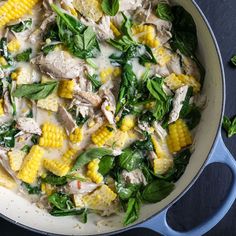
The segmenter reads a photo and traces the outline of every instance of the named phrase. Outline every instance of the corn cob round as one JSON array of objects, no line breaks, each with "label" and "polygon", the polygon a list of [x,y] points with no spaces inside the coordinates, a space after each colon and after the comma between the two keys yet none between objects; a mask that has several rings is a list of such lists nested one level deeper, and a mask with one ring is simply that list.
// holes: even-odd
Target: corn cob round
[{"label": "corn cob round", "polygon": [[69,138],[72,143],[78,143],[82,141],[83,137],[82,129],[78,127],[74,130],[74,132],[69,135]]},{"label": "corn cob round", "polygon": [[123,131],[128,131],[134,128],[135,126],[136,120],[135,116],[131,115],[128,115],[124,117],[122,121],[120,129]]},{"label": "corn cob round", "polygon": [[63,98],[72,99],[73,97],[74,90],[75,84],[74,80],[62,80],[59,85],[58,94],[59,96]]},{"label": "corn cob round", "polygon": [[91,161],[90,161],[88,165],[87,166],[87,176],[94,182],[98,184],[102,182],[103,180],[103,176],[98,172],[99,166],[100,159],[99,161],[99,159],[95,159]]}]

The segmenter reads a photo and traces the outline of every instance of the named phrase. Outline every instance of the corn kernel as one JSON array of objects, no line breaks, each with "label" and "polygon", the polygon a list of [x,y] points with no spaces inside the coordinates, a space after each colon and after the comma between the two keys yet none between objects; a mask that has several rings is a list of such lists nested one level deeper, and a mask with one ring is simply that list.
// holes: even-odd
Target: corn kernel
[{"label": "corn kernel", "polygon": [[135,126],[136,120],[135,116],[131,115],[128,115],[124,117],[122,121],[120,129],[123,131],[128,131],[134,128]]},{"label": "corn kernel", "polygon": [[18,52],[20,49],[20,44],[18,40],[16,39],[14,39],[10,41],[7,45],[7,47],[9,52],[14,53]]}]

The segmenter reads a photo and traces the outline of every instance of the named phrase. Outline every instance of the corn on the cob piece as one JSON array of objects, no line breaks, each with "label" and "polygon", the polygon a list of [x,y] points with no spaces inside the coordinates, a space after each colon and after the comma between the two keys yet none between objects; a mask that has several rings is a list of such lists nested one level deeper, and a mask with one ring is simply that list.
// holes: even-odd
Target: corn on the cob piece
[{"label": "corn on the cob piece", "polygon": [[167,49],[163,47],[159,47],[155,49],[153,54],[154,54],[155,57],[159,65],[160,64],[162,66],[166,65],[171,59],[172,57],[168,49]]},{"label": "corn on the cob piece", "polygon": [[115,37],[118,37],[122,34],[120,32],[115,25],[111,22],[110,23],[110,28],[112,31]]},{"label": "corn on the cob piece", "polygon": [[90,161],[88,165],[87,166],[87,176],[94,182],[98,184],[102,182],[103,180],[103,176],[98,172],[99,166],[100,159],[99,161],[99,159],[95,159],[91,161]]},{"label": "corn on the cob piece", "polygon": [[64,80],[60,81],[58,92],[58,95],[63,98],[72,99],[73,97],[73,95],[75,84],[74,80]]},{"label": "corn on the cob piece", "polygon": [[8,64],[5,58],[1,56],[0,59],[0,65],[3,66],[7,66]]},{"label": "corn on the cob piece", "polygon": [[110,126],[108,124],[104,124],[106,125],[101,126],[96,132],[92,134],[92,139],[93,143],[97,145],[98,146],[103,146],[107,141],[113,137],[114,133],[114,129]]},{"label": "corn on the cob piece", "polygon": [[54,174],[61,177],[66,175],[69,171],[71,167],[72,166],[67,163],[64,163],[59,159],[54,160],[50,159],[44,159],[43,164],[44,168],[48,170]]},{"label": "corn on the cob piece", "polygon": [[161,144],[156,139],[153,134],[151,137],[151,138],[153,145],[155,153],[157,158],[154,158],[153,163],[153,169],[155,174],[157,174],[161,175],[167,172],[173,165],[173,159],[169,154],[168,152],[163,149]]},{"label": "corn on the cob piece", "polygon": [[16,20],[23,16],[31,11],[32,8],[36,5],[39,0],[9,0],[3,4],[0,8],[0,27],[1,27],[13,20]]},{"label": "corn on the cob piece", "polygon": [[116,198],[117,196],[117,194],[112,191],[107,185],[103,185],[90,194],[84,196],[83,199],[84,202],[87,207],[91,209],[98,210],[103,210],[107,209]]},{"label": "corn on the cob piece", "polygon": [[69,135],[69,138],[72,143],[78,143],[82,141],[83,137],[82,129],[78,127],[74,130],[74,132]]},{"label": "corn on the cob piece", "polygon": [[172,74],[165,78],[164,82],[165,82],[168,87],[172,90],[176,90],[181,87],[185,85],[190,86],[188,87],[193,87],[193,91],[194,93],[198,93],[200,91],[201,87],[201,85],[194,77],[182,74],[178,75],[177,75],[173,73]]},{"label": "corn on the cob piece", "polygon": [[101,82],[104,83],[108,81],[109,79],[113,79],[119,77],[121,74],[121,69],[118,67],[110,67],[103,69],[100,73]]},{"label": "corn on the cob piece", "polygon": [[16,184],[14,180],[4,168],[0,163],[0,186],[2,186],[6,188],[12,189],[16,187]]},{"label": "corn on the cob piece", "polygon": [[79,13],[87,18],[92,20],[96,22],[103,16],[103,12],[101,8],[101,2],[98,0],[89,0],[91,1],[83,0],[74,0],[73,3],[74,6]]},{"label": "corn on the cob piece", "polygon": [[64,163],[68,163],[66,164],[70,165],[74,162],[75,158],[75,153],[76,155],[77,151],[76,149],[68,149],[63,155],[61,158],[61,161]]},{"label": "corn on the cob piece", "polygon": [[30,150],[30,151],[24,159],[18,174],[17,177],[23,181],[30,184],[34,183],[36,179],[37,175],[41,165],[41,160],[43,156],[44,152],[42,148],[37,145],[34,145]]},{"label": "corn on the cob piece", "polygon": [[74,204],[76,207],[77,208],[84,208],[84,203],[82,197],[84,196],[81,194],[74,194],[73,196],[73,200]]},{"label": "corn on the cob piece", "polygon": [[157,37],[155,27],[151,25],[137,25],[132,28],[133,35],[137,37],[140,43],[146,44],[147,45],[152,48],[155,48],[159,46],[160,44],[160,43]]},{"label": "corn on the cob piece", "polygon": [[50,111],[57,112],[58,110],[58,98],[56,94],[50,94],[49,96],[43,99],[38,100],[37,103],[37,107]]},{"label": "corn on the cob piece", "polygon": [[41,186],[41,192],[47,195],[48,196],[50,196],[54,191],[54,189],[52,185],[47,183],[42,183]]},{"label": "corn on the cob piece", "polygon": [[4,103],[3,99],[0,99],[0,116],[4,115]]},{"label": "corn on the cob piece", "polygon": [[121,130],[116,130],[114,135],[112,139],[108,140],[106,143],[106,145],[113,147],[124,148],[128,142],[129,140],[129,136],[128,132],[120,131]]},{"label": "corn on the cob piece", "polygon": [[19,171],[23,162],[23,160],[26,155],[27,154],[23,151],[19,150],[15,150],[8,152],[9,163],[12,170],[15,171]]},{"label": "corn on the cob piece", "polygon": [[192,137],[190,132],[185,122],[181,119],[180,119],[175,122],[169,125],[168,130],[169,128],[169,133],[167,137],[167,143],[170,150],[173,153],[180,151],[183,148],[187,146],[192,144]]},{"label": "corn on the cob piece", "polygon": [[128,131],[134,128],[135,126],[136,120],[135,116],[131,115],[128,115],[124,117],[122,121],[120,129],[123,131]]},{"label": "corn on the cob piece", "polygon": [[14,39],[10,41],[7,45],[8,51],[11,53],[15,53],[19,51],[21,46],[19,41],[16,39]]},{"label": "corn on the cob piece", "polygon": [[51,123],[45,123],[42,128],[42,135],[39,140],[39,145],[45,147],[57,148],[62,147],[64,139],[64,132],[62,128],[58,126]]}]

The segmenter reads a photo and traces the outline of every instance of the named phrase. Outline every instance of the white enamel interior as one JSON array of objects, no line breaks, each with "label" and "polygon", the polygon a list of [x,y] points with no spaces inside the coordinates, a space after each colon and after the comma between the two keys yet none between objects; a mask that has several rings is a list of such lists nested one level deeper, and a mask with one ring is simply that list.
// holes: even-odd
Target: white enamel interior
[{"label": "white enamel interior", "polygon": [[[214,141],[220,121],[223,99],[223,82],[218,55],[212,38],[206,24],[191,1],[184,0],[174,1],[183,6],[193,17],[196,23],[198,30],[199,48],[199,52],[201,56],[200,60],[204,65],[206,69],[206,77],[203,91],[208,97],[208,102],[207,107],[204,111],[195,139],[195,151],[192,156],[189,164],[182,178],[177,182],[175,190],[165,199],[159,203],[155,204],[146,205],[142,207],[139,222],[150,217],[160,211],[182,193],[187,186],[191,183],[202,167],[208,155]],[[23,198],[3,188],[0,188],[0,197],[1,201],[0,208],[0,213],[10,219],[21,224],[34,229],[50,233],[69,235],[89,235],[115,231],[123,228],[121,221],[122,216],[110,218],[99,218],[93,215],[89,215],[89,222],[85,225],[81,223],[74,217],[66,217],[58,218],[50,216],[47,212],[41,210]],[[99,220],[103,220],[107,226],[97,228],[96,223]]]}]

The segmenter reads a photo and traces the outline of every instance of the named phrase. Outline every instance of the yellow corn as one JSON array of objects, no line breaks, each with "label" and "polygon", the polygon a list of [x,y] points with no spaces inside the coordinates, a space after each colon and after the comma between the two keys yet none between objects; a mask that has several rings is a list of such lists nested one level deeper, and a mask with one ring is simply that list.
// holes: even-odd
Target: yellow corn
[{"label": "yellow corn", "polygon": [[16,39],[14,39],[10,41],[7,45],[8,51],[11,53],[15,53],[19,51],[20,50],[20,46],[21,46],[19,41]]},{"label": "yellow corn", "polygon": [[12,170],[15,171],[19,171],[23,162],[23,160],[26,155],[27,154],[23,151],[19,150],[15,150],[8,152],[9,163]]},{"label": "yellow corn", "polygon": [[175,122],[169,125],[168,130],[169,128],[169,133],[167,137],[167,143],[170,150],[173,153],[180,151],[183,148],[187,146],[192,144],[192,137],[190,132],[185,122],[181,119],[180,119]]},{"label": "yellow corn", "polygon": [[112,31],[115,37],[118,37],[122,34],[120,32],[115,25],[111,22],[110,23],[110,28]]},{"label": "yellow corn", "polygon": [[0,99],[0,116],[4,115],[4,103],[3,99]]},{"label": "yellow corn", "polygon": [[52,185],[47,183],[42,183],[41,186],[41,192],[47,195],[48,196],[50,196],[54,191],[54,189]]},{"label": "yellow corn", "polygon": [[61,4],[61,5],[63,9],[70,12],[73,16],[77,17],[78,15],[75,9],[74,8],[69,6],[64,3]]},{"label": "yellow corn", "polygon": [[131,115],[128,115],[124,117],[122,121],[120,129],[123,131],[128,131],[134,128],[135,126],[136,120],[135,116]]},{"label": "yellow corn", "polygon": [[67,164],[69,163],[63,163],[60,159],[54,160],[48,159],[44,159],[43,164],[44,168],[48,170],[54,174],[61,177],[61,176],[65,176],[69,171],[71,167],[71,166]]},{"label": "yellow corn", "polygon": [[129,136],[128,132],[120,131],[121,130],[116,130],[116,131],[112,139],[108,140],[106,143],[106,145],[113,147],[124,148],[128,142],[129,140]]},{"label": "yellow corn", "polygon": [[172,90],[176,90],[181,87],[185,85],[188,85],[189,87],[193,87],[193,92],[196,93],[200,92],[201,86],[201,84],[192,76],[182,74],[178,75],[177,75],[173,73],[172,74],[165,78],[165,80],[164,80],[168,87]]},{"label": "yellow corn", "polygon": [[139,42],[145,44],[150,47],[153,48],[159,47],[160,43],[157,37],[155,27],[151,25],[137,25],[132,28],[133,35],[137,37]]},{"label": "yellow corn", "polygon": [[78,127],[74,130],[74,132],[69,135],[69,138],[72,143],[77,143],[81,142],[83,138],[82,129]]},{"label": "yellow corn", "polygon": [[18,78],[22,70],[20,69],[22,68],[18,68],[12,72],[10,76],[12,80],[18,80]]},{"label": "yellow corn", "polygon": [[159,143],[154,136],[153,134],[151,137],[151,138],[155,153],[157,157],[153,161],[153,165],[154,173],[160,175],[166,173],[173,165],[173,159],[168,155],[166,151],[164,151],[162,147]]},{"label": "yellow corn", "polygon": [[113,79],[119,77],[121,73],[121,69],[118,67],[109,67],[107,68],[102,70],[100,73],[101,82],[104,83],[108,81],[109,79]]},{"label": "yellow corn", "polygon": [[37,145],[34,145],[30,150],[30,151],[24,159],[18,174],[17,177],[23,181],[30,184],[34,183],[36,179],[37,175],[41,165],[41,160],[43,156],[44,152],[42,148]]},{"label": "yellow corn", "polygon": [[44,159],[44,160],[43,164],[45,168],[54,174],[58,176],[65,176],[69,171],[72,167],[72,165],[74,161],[77,150],[73,149],[70,149],[66,151],[60,159],[53,160],[51,159]]},{"label": "yellow corn", "polygon": [[5,58],[1,56],[0,59],[0,65],[3,66],[7,66],[8,64]]},{"label": "yellow corn", "polygon": [[73,3],[74,6],[79,13],[87,18],[92,20],[96,22],[100,20],[100,19],[103,15],[103,12],[101,8],[101,4],[100,0],[89,0],[91,1],[83,0],[74,0]]},{"label": "yellow corn", "polygon": [[116,198],[117,196],[117,194],[112,191],[107,185],[103,185],[90,194],[84,196],[83,199],[84,202],[86,206],[90,209],[99,210],[103,210],[107,209]]},{"label": "yellow corn", "polygon": [[45,123],[42,128],[42,135],[39,140],[39,145],[45,147],[57,148],[62,147],[64,139],[64,132],[62,128],[58,126],[51,123]]},{"label": "yellow corn", "polygon": [[100,159],[99,161],[99,159],[95,159],[91,161],[90,161],[88,165],[87,166],[87,176],[94,182],[98,184],[102,182],[103,180],[103,176],[98,172],[99,166]]},{"label": "yellow corn", "polygon": [[153,54],[154,54],[155,57],[159,65],[160,64],[162,66],[166,65],[169,61],[170,63],[171,58],[172,58],[170,53],[169,53],[168,49],[167,49],[163,47],[159,47],[155,49]]},{"label": "yellow corn", "polygon": [[63,98],[72,99],[73,97],[73,95],[75,84],[74,80],[62,80],[59,85],[58,94],[59,96]]},{"label": "yellow corn", "polygon": [[76,207],[77,208],[84,208],[84,203],[82,197],[84,195],[80,194],[74,194],[73,196],[73,200],[74,204]]},{"label": "yellow corn", "polygon": [[97,145],[98,146],[103,146],[107,141],[113,137],[114,133],[114,131],[112,127],[108,125],[104,124],[106,125],[101,126],[93,135],[92,133],[92,139],[93,143]]},{"label": "yellow corn", "polygon": [[38,100],[37,103],[37,107],[50,111],[57,112],[58,108],[58,98],[56,94],[53,93],[51,94],[47,97],[43,99]]},{"label": "yellow corn", "polygon": [[0,28],[11,21],[16,20],[28,13],[30,13],[31,9],[40,1],[38,0],[7,0],[0,8]]},{"label": "yellow corn", "polygon": [[16,187],[16,184],[14,180],[9,174],[3,167],[0,163],[0,186],[2,186],[6,188],[12,189]]}]

